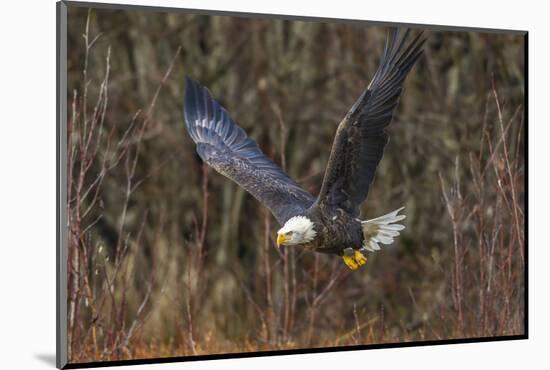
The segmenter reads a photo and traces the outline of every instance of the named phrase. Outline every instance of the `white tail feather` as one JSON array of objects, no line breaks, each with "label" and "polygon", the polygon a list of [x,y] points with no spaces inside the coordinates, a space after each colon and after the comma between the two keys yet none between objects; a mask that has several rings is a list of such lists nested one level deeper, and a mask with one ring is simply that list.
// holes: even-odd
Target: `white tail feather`
[{"label": "white tail feather", "polygon": [[395,223],[406,218],[406,216],[397,214],[404,209],[404,206],[385,215],[369,220],[361,221],[364,239],[364,243],[363,248],[372,252],[380,250],[380,244],[388,245],[394,242],[394,239],[400,235],[399,231],[403,230],[406,226]]}]

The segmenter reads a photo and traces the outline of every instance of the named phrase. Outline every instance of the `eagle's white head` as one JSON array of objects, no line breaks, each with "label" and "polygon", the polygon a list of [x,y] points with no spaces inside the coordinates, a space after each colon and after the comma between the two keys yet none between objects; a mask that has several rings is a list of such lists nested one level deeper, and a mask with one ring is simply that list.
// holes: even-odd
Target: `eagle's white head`
[{"label": "eagle's white head", "polygon": [[284,225],[277,233],[277,246],[286,245],[295,245],[308,243],[314,239],[317,233],[314,228],[313,222],[308,218],[304,216],[294,216],[288,220]]}]

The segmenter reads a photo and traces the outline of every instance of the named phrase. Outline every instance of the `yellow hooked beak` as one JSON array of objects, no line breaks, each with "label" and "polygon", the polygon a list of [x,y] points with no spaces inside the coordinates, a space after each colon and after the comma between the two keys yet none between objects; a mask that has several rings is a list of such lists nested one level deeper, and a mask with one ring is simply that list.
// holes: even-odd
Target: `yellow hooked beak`
[{"label": "yellow hooked beak", "polygon": [[284,234],[278,234],[277,239],[277,247],[279,247],[285,243],[285,242],[289,240],[289,238]]}]

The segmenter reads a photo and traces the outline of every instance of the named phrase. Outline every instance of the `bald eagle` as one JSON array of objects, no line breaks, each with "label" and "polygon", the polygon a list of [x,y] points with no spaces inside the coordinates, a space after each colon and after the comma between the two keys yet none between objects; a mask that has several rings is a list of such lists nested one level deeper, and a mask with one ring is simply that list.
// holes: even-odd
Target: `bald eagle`
[{"label": "bald eagle", "polygon": [[297,184],[286,173],[261,151],[256,142],[247,136],[243,129],[234,122],[223,107],[213,99],[207,89],[186,76],[184,107],[184,118],[189,135],[196,144],[196,150],[203,161],[241,186],[267,207],[282,226],[277,233],[277,246],[302,246],[312,251],[340,255],[349,268],[356,269],[366,262],[365,252],[380,250],[380,244],[388,245],[392,243],[404,226],[397,223],[406,217],[399,214],[403,207],[380,217],[364,221],[359,218],[359,206],[365,199],[388,140],[385,130],[391,121],[393,112],[397,105],[405,78],[422,53],[424,41],[419,34],[409,42],[410,30],[400,32],[393,28],[389,31],[380,65],[370,83],[338,126],[320,192],[316,198]]}]

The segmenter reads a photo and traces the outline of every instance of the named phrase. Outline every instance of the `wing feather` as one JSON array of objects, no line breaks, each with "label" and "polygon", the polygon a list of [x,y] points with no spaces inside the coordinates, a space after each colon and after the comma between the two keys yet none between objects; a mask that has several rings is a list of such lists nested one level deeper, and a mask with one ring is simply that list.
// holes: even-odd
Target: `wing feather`
[{"label": "wing feather", "polygon": [[197,152],[202,159],[220,173],[231,179],[244,188],[268,208],[282,225],[291,217],[301,213],[310,206],[315,200],[313,196],[298,185],[278,166],[266,156],[262,152],[255,141],[248,137],[243,129],[232,120],[224,108],[213,99],[207,89],[191,79],[186,77],[186,85],[184,107],[184,118],[189,135],[197,145]]},{"label": "wing feather", "polygon": [[339,126],[335,138],[319,196],[317,202],[341,209],[355,216],[359,214],[359,206],[365,199],[388,140],[385,129],[390,123],[401,93],[403,83],[407,75],[422,53],[422,49],[425,39],[421,39],[422,32],[409,42],[410,29],[401,34],[397,29],[391,29],[389,33],[379,67],[367,88],[353,105]]}]

